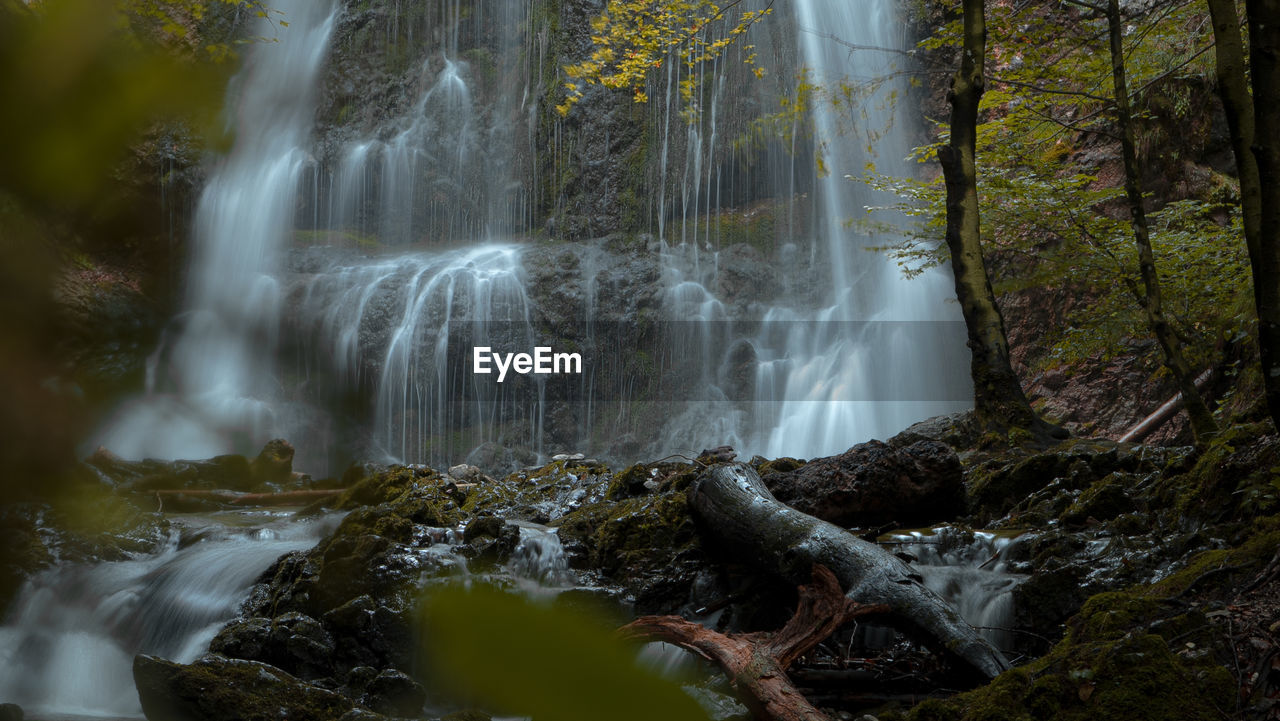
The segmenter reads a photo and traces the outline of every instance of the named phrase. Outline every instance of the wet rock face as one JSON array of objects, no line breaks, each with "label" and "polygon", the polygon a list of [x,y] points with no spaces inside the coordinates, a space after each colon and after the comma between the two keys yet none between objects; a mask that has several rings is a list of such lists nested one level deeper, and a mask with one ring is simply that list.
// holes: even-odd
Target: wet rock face
[{"label": "wet rock face", "polygon": [[956,452],[942,442],[921,440],[898,449],[878,441],[860,444],[841,455],[814,460],[795,470],[771,473],[762,479],[771,492],[781,501],[803,512],[839,525],[872,527],[892,523],[907,525],[953,519],[964,507],[963,470]]}]

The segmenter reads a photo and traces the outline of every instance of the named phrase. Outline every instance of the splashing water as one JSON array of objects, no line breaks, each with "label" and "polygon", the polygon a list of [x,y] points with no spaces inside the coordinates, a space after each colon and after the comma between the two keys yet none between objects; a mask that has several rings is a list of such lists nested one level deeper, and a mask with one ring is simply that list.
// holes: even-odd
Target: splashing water
[{"label": "splashing water", "polygon": [[0,697],[39,713],[132,716],[141,712],[131,670],[134,654],[149,653],[187,664],[205,652],[218,629],[233,617],[254,581],[281,555],[310,547],[335,525],[332,519],[305,523],[284,519],[249,528],[234,528],[212,523],[173,534],[167,547],[152,557],[87,566],[65,564],[45,571],[24,585],[0,631]]}]

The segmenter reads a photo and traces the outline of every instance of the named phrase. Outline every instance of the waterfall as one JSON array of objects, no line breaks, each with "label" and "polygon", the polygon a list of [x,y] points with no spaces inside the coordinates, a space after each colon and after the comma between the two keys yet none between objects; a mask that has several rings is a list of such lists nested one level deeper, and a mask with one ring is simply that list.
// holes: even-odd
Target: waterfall
[{"label": "waterfall", "polygon": [[[541,385],[472,374],[472,348],[489,346],[496,352],[520,352],[534,347],[531,312],[517,250],[512,246],[482,245],[464,249],[405,255],[384,259],[358,259],[350,265],[339,262],[304,276],[290,299],[294,332],[301,339],[299,375],[322,380],[331,392],[374,395],[373,454],[392,459],[424,460],[444,468],[487,440],[537,448]],[[500,436],[502,423],[523,428]],[[474,435],[459,433],[464,428],[477,429]]]},{"label": "waterfall", "polygon": [[[563,267],[564,292],[532,287],[526,263],[540,219],[530,199],[542,191],[535,159],[548,82],[548,24],[530,2],[441,0],[416,6],[296,1],[281,5],[289,27],[260,30],[281,40],[254,47],[234,93],[236,145],[212,173],[196,211],[194,253],[185,308],[150,361],[147,396],[123,408],[94,441],[125,457],[203,457],[226,452],[250,453],[274,435],[295,441],[295,466],[320,476],[357,457],[453,465],[483,444],[506,445],[527,464],[543,452],[551,426],[557,449],[616,455],[626,461],[731,444],[743,457],[831,455],[873,437],[885,437],[920,419],[970,406],[963,331],[945,270],[906,280],[891,258],[865,248],[893,244],[893,233],[866,234],[846,224],[886,200],[853,179],[872,160],[882,173],[907,175],[908,129],[892,99],[905,95],[892,52],[846,47],[902,49],[907,41],[891,0],[854,5],[808,0],[793,2],[796,36],[776,45],[781,76],[791,63],[828,91],[874,83],[851,118],[823,98],[811,103],[811,132],[771,141],[757,179],[740,177],[732,139],[743,133],[739,58],[717,58],[696,85],[697,113],[680,113],[682,66],[672,62],[653,79],[655,102],[640,157],[658,179],[649,201],[660,237],[641,253],[582,243],[536,262]],[[587,355],[578,384],[551,389],[531,378],[499,386],[469,372],[465,356],[477,340],[512,353],[563,340],[568,323],[582,325],[569,340]],[[724,208],[762,198],[783,209],[769,239],[745,238],[776,275],[776,294],[746,302],[724,287],[743,257],[720,247]],[[636,304],[624,319],[598,278],[623,276],[618,261],[650,262],[659,257],[660,308]],[[552,133],[557,155],[567,147],[570,176],[616,152],[611,126],[600,137],[567,139],[558,121]],[[390,83],[375,95],[341,86],[370,72],[359,55],[371,26],[384,36],[385,65],[371,75]],[[642,335],[623,328],[654,323],[663,347],[630,347]],[[318,96],[325,99],[321,139],[312,138]],[[327,77],[320,72],[336,35],[340,46]],[[756,84],[756,110],[777,100]]]},{"label": "waterfall", "polygon": [[1017,536],[980,531],[968,532],[947,526],[926,530],[896,533],[882,539],[897,545],[890,549],[912,559],[911,564],[922,574],[926,586],[954,605],[959,614],[996,647],[1007,651],[1015,647],[1012,635],[1014,603],[1012,590],[1027,577],[1009,572],[1008,549],[1017,542]]},{"label": "waterfall", "polygon": [[[778,259],[794,269],[785,281],[790,291],[780,300],[753,308],[755,333],[739,334],[712,311],[714,270],[707,272],[699,243],[682,243],[664,255],[671,317],[699,325],[694,333],[721,352],[697,355],[712,386],[725,386],[722,370],[735,336],[747,340],[756,359],[753,400],[748,413],[737,403],[715,402],[688,409],[663,435],[666,447],[700,448],[729,442],[743,455],[815,457],[834,454],[869,438],[886,438],[916,421],[971,407],[964,329],[946,270],[932,269],[911,280],[904,276],[892,258],[867,248],[892,245],[892,235],[861,233],[848,225],[864,216],[866,207],[892,202],[858,180],[870,162],[883,174],[908,176],[909,124],[893,104],[906,94],[906,80],[895,80],[897,53],[909,47],[896,2],[837,3],[821,0],[794,1],[799,57],[809,80],[837,97],[845,87],[864,94],[856,108],[844,108],[822,96],[811,103],[815,153],[826,172],[814,171],[815,217],[809,238],[792,238],[809,244],[809,262],[790,244],[779,250]],[[775,181],[780,191],[792,178]]]},{"label": "waterfall", "polygon": [[293,224],[298,186],[304,170],[313,161],[307,148],[315,109],[314,95],[336,13],[333,0],[284,0],[271,6],[288,23],[287,27],[262,18],[256,33],[266,37],[278,36],[278,42],[260,42],[252,48],[244,70],[237,76],[234,123],[235,144],[229,156],[215,167],[199,201],[195,221],[195,246],[184,313],[171,339],[150,361],[148,395],[123,409],[109,424],[99,442],[126,457],[201,458],[228,452],[252,453],[267,438],[288,433],[274,377],[274,358],[282,297],[276,274],[279,248]]},{"label": "waterfall", "polygon": [[145,652],[188,664],[206,651],[217,630],[235,615],[252,584],[280,555],[312,546],[335,525],[331,522],[300,523],[284,519],[246,528],[225,527],[214,522],[173,533],[167,548],[154,556],[90,566],[63,564],[41,573],[24,586],[0,629],[0,697],[38,713],[130,716],[142,714],[131,672],[133,655]]}]

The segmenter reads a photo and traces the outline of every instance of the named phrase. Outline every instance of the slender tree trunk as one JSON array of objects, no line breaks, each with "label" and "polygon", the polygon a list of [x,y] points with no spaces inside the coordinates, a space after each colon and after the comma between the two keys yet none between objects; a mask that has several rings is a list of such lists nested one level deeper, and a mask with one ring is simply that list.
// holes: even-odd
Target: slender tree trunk
[{"label": "slender tree trunk", "polygon": [[989,425],[1010,425],[1028,428],[1040,425],[1012,368],[1003,319],[995,300],[982,253],[976,174],[976,134],[979,102],[984,90],[985,24],[983,0],[963,0],[964,34],[961,66],[953,77],[948,99],[952,107],[949,144],[938,149],[946,187],[946,236],[957,296],[967,328],[976,411],[980,422]]},{"label": "slender tree trunk", "polygon": [[1139,272],[1143,287],[1138,299],[1146,313],[1148,322],[1164,356],[1164,364],[1174,376],[1184,401],[1197,444],[1202,444],[1217,433],[1217,427],[1212,415],[1194,383],[1194,374],[1182,352],[1180,342],[1162,309],[1161,291],[1144,210],[1133,125],[1128,99],[1122,40],[1122,27],[1118,0],[1108,0],[1107,11],[1115,98],[1125,173],[1125,188],[1135,240],[1138,250]]},{"label": "slender tree trunk", "polygon": [[[1233,147],[1249,148],[1257,166],[1256,239],[1249,240],[1250,208],[1247,204],[1245,166],[1240,160],[1241,150],[1236,150],[1237,161],[1241,168],[1241,188],[1246,237],[1249,242],[1259,325],[1258,332],[1261,362],[1268,408],[1276,427],[1280,429],[1280,0],[1246,0],[1250,45],[1251,78],[1253,86],[1251,128],[1248,119],[1250,106],[1236,107],[1242,122],[1239,133],[1232,127]],[[1243,64],[1238,71],[1243,86]],[[1215,40],[1217,36],[1217,19],[1215,15]],[[1247,99],[1249,94],[1238,91]],[[1228,110],[1229,122],[1233,110]]]}]

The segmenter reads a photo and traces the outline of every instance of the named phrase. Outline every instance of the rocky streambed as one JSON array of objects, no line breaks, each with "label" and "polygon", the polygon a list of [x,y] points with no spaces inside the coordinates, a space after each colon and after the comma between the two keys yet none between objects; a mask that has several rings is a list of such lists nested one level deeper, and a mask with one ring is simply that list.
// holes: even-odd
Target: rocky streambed
[{"label": "rocky streambed", "polygon": [[[87,460],[78,504],[96,508],[103,527],[91,529],[70,502],[5,507],[6,572],[13,580],[0,663],[6,670],[2,701],[17,701],[35,715],[75,710],[170,719],[488,718],[484,699],[463,698],[434,682],[423,651],[432,641],[417,620],[420,599],[458,585],[493,588],[622,623],[640,614],[677,614],[724,633],[776,631],[795,608],[796,588],[761,567],[760,560],[726,553],[690,509],[689,488],[718,464],[735,462],[727,450],[618,468],[573,453],[496,478],[473,466],[353,466],[341,479],[314,481],[286,470],[279,444],[256,460],[228,457],[195,463],[127,462],[99,453]],[[1042,718],[1217,718],[1223,709],[1243,718],[1267,718],[1277,688],[1271,676],[1280,525],[1272,470],[1280,442],[1261,427],[1238,426],[1202,453],[1076,439],[1045,450],[973,434],[959,415],[919,424],[886,442],[863,443],[838,456],[813,460],[753,458],[748,463],[778,499],[866,538],[880,538],[1016,664],[1012,670],[957,696],[963,677],[934,651],[876,621],[843,628],[796,662],[788,674],[798,688],[834,718],[910,716],[915,719]],[[714,718],[750,718],[731,685],[707,664],[688,661],[702,676],[686,686]],[[247,509],[213,487],[249,493],[310,501],[304,508]],[[88,648],[98,649],[95,664],[72,664]]]}]

